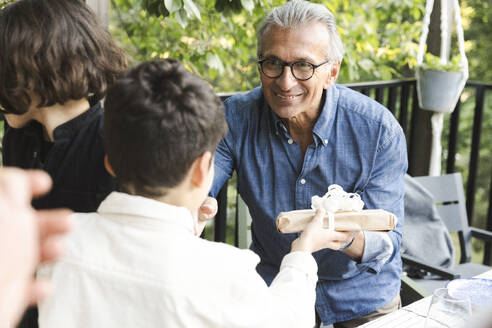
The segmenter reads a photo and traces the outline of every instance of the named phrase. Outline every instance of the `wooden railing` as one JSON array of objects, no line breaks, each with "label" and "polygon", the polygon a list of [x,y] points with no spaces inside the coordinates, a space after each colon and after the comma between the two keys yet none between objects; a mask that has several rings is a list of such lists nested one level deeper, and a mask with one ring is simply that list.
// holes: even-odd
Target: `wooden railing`
[{"label": "wooden railing", "polygon": [[[416,113],[421,110],[418,105],[415,79],[347,84],[345,85],[374,99],[388,108],[395,116],[402,127],[407,139],[408,154],[410,163],[409,172],[412,172],[412,156],[415,156],[415,150],[419,145],[412,144],[412,134],[416,133]],[[469,163],[463,175],[466,180],[466,194],[467,212],[470,225],[473,224],[475,201],[479,163],[480,140],[482,132],[483,119],[485,110],[492,111],[492,103],[486,104],[486,96],[492,92],[492,84],[477,82],[467,82],[464,93],[474,94],[474,106],[473,125],[469,153]],[[235,188],[235,181],[231,181],[223,187],[218,196],[219,208],[212,231],[207,231],[208,237],[216,241],[227,241],[238,246],[245,246],[242,232],[246,227],[244,209],[233,211],[228,210],[228,188]],[[456,158],[458,147],[460,116],[462,105],[459,101],[449,120],[449,125],[443,128],[446,132],[447,140],[443,140],[443,144],[447,145],[445,173],[456,173]],[[489,192],[487,221],[485,229],[492,231],[492,193]],[[492,260],[492,251],[490,245],[486,245],[484,263],[490,265]],[[235,227],[233,232],[227,232],[227,223],[228,213],[236,212],[233,216],[229,215],[229,220],[234,220],[229,225]],[[491,174],[490,163],[482,163],[481,169],[485,169]],[[232,203],[234,207],[245,205],[237,198]],[[233,94],[221,94],[222,101]],[[492,184],[492,174],[489,175],[489,191]],[[229,190],[230,195],[236,195],[235,190]]]}]

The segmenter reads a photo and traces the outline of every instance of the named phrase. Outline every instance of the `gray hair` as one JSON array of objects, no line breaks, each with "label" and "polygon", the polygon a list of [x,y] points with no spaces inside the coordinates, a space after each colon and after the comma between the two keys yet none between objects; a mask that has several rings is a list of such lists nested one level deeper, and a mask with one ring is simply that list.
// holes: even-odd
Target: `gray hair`
[{"label": "gray hair", "polygon": [[257,49],[257,54],[259,58],[262,54],[263,50],[263,39],[265,34],[271,26],[275,25],[284,29],[292,29],[307,24],[317,22],[323,23],[327,28],[330,47],[327,50],[327,60],[339,62],[343,59],[344,50],[343,45],[337,30],[335,17],[324,5],[312,3],[304,0],[292,0],[282,6],[274,8],[264,19],[260,25],[257,35],[258,42]]}]

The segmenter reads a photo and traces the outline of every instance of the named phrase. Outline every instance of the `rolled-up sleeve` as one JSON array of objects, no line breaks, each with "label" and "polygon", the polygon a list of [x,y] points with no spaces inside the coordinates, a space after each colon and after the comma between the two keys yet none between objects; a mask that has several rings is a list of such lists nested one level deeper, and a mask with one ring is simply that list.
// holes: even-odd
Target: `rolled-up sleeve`
[{"label": "rolled-up sleeve", "polygon": [[407,154],[405,137],[400,127],[394,127],[394,133],[389,137],[385,141],[380,147],[376,155],[374,169],[362,196],[367,208],[374,209],[383,209],[392,213],[397,217],[397,224],[395,229],[387,233],[365,232],[365,245],[361,263],[358,265],[361,270],[368,269],[372,272],[378,273],[385,263],[390,260],[397,254],[399,254],[404,216],[404,195],[405,191],[404,182],[404,176],[407,170]]}]

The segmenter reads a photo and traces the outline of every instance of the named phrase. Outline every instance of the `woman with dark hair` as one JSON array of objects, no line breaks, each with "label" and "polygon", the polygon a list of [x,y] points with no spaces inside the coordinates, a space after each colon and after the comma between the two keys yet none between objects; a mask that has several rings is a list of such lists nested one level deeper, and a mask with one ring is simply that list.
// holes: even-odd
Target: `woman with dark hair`
[{"label": "woman with dark hair", "polygon": [[[104,167],[104,152],[102,135],[103,113],[100,100],[104,97],[106,90],[126,68],[126,56],[115,44],[110,35],[82,0],[20,0],[0,10],[0,105],[5,121],[2,155],[4,165],[25,168],[39,168],[48,172],[53,180],[53,187],[50,193],[33,201],[33,206],[38,209],[67,207],[77,212],[94,212],[105,197],[115,189],[115,183]],[[37,319],[24,317],[20,327],[35,327]]]},{"label": "woman with dark hair", "polygon": [[0,105],[6,121],[3,143],[3,165],[25,168],[41,168],[50,174],[54,182],[53,190],[46,196],[34,201],[35,208],[67,207],[78,212],[92,212],[114,187],[114,181],[104,169],[103,161],[102,124],[103,112],[99,100],[103,98],[107,88],[126,67],[126,59],[123,53],[115,44],[110,35],[83,1],[75,0],[19,0],[0,11]]}]

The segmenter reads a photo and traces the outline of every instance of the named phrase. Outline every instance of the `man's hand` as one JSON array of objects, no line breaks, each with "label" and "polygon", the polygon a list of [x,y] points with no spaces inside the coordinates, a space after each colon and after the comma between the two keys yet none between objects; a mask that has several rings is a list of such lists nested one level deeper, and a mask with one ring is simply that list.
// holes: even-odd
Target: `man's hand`
[{"label": "man's hand", "polygon": [[329,248],[334,250],[338,250],[343,245],[352,239],[352,232],[341,232],[323,228],[323,219],[326,212],[322,209],[318,209],[315,215],[309,224],[305,228],[301,235],[297,239],[292,242],[291,251],[304,251],[312,253],[322,249]]},{"label": "man's hand", "polygon": [[198,211],[198,215],[197,224],[195,228],[195,235],[200,236],[202,232],[205,227],[206,223],[216,215],[218,208],[218,204],[216,199],[211,197],[207,197],[202,204]]},{"label": "man's hand", "polygon": [[15,323],[26,306],[37,301],[47,293],[48,289],[47,282],[34,279],[34,272],[37,265],[42,262],[53,261],[63,253],[63,247],[59,235],[68,231],[71,225],[68,216],[71,212],[67,210],[55,210],[35,211],[30,204],[33,197],[46,193],[51,187],[51,179],[46,173],[39,171],[23,171],[19,169],[3,168],[0,171],[0,261],[1,265],[0,270],[0,323],[10,322]]}]

